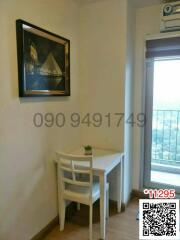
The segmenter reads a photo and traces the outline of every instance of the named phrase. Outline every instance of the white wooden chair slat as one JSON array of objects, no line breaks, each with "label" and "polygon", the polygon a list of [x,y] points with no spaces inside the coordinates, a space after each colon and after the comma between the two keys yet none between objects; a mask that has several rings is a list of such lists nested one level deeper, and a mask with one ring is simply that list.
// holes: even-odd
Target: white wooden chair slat
[{"label": "white wooden chair slat", "polygon": [[63,180],[64,182],[70,184],[79,186],[84,187],[91,187],[91,184],[88,182],[84,182],[75,180],[71,180],[67,178],[64,177]]},{"label": "white wooden chair slat", "polygon": [[75,168],[73,169],[67,167],[61,166],[61,169],[68,172],[71,172],[85,174],[90,174],[90,170],[76,169]]},{"label": "white wooden chair slat", "polygon": [[90,162],[92,159],[92,155],[78,155],[68,154],[60,152],[56,152],[57,155],[58,153],[59,157],[60,155],[62,159],[64,159],[76,161],[85,161]]}]

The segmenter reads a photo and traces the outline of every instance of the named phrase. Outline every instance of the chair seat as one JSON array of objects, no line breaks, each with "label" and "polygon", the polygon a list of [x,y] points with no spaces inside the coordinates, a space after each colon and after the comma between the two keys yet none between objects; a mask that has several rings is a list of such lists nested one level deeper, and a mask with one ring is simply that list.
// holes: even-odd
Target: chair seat
[{"label": "chair seat", "polygon": [[[90,197],[90,195],[89,188],[85,187],[81,187],[76,185],[67,184],[66,186],[66,190],[64,192],[64,198],[68,200],[71,200],[76,202],[80,202],[80,203],[89,205]],[[94,202],[98,199],[100,198],[100,186],[99,182],[94,182],[92,188],[92,201]],[[107,183],[106,186],[106,190],[110,189],[109,188],[109,183]]]}]

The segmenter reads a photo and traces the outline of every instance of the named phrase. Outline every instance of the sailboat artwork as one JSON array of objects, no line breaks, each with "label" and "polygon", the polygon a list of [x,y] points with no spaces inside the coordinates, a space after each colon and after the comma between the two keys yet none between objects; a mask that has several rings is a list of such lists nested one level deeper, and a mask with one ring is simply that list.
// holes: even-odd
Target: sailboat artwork
[{"label": "sailboat artwork", "polygon": [[[44,62],[41,65],[38,56],[38,52],[35,44],[31,42],[30,49],[30,57],[29,61],[26,65],[26,70],[30,80],[29,82],[31,86],[31,88],[36,89],[41,86],[41,88],[55,88],[59,85],[63,78],[63,73],[52,52],[50,52]],[[36,76],[36,79],[32,78],[32,76]]]},{"label": "sailboat artwork", "polygon": [[56,61],[52,53],[49,53],[49,54],[45,62],[40,69],[40,75],[48,77],[52,77],[56,83],[58,85],[62,79],[63,74],[61,69],[57,62]]},{"label": "sailboat artwork", "polygon": [[[47,31],[28,23],[22,20],[17,20],[17,42],[19,38],[18,47],[19,57],[18,61],[19,69],[19,97],[30,96],[69,96],[70,94],[70,42],[69,40]],[[20,55],[22,57],[20,60]]]}]

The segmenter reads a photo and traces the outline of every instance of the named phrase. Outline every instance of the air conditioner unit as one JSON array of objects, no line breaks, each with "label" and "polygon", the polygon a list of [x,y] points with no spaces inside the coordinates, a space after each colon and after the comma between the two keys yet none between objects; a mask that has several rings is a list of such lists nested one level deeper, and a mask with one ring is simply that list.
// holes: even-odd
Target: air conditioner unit
[{"label": "air conditioner unit", "polygon": [[180,1],[177,1],[173,2],[162,4],[161,11],[161,16],[160,31],[163,32],[173,31],[180,30]]}]

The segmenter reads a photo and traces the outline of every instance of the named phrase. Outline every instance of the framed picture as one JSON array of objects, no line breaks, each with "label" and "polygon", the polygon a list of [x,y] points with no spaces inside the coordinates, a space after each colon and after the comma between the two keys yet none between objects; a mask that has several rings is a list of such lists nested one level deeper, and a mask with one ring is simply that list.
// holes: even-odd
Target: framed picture
[{"label": "framed picture", "polygon": [[70,96],[70,41],[64,38],[45,30],[26,22],[22,20],[16,20],[17,44],[18,69],[19,85],[19,97],[54,96]]}]

